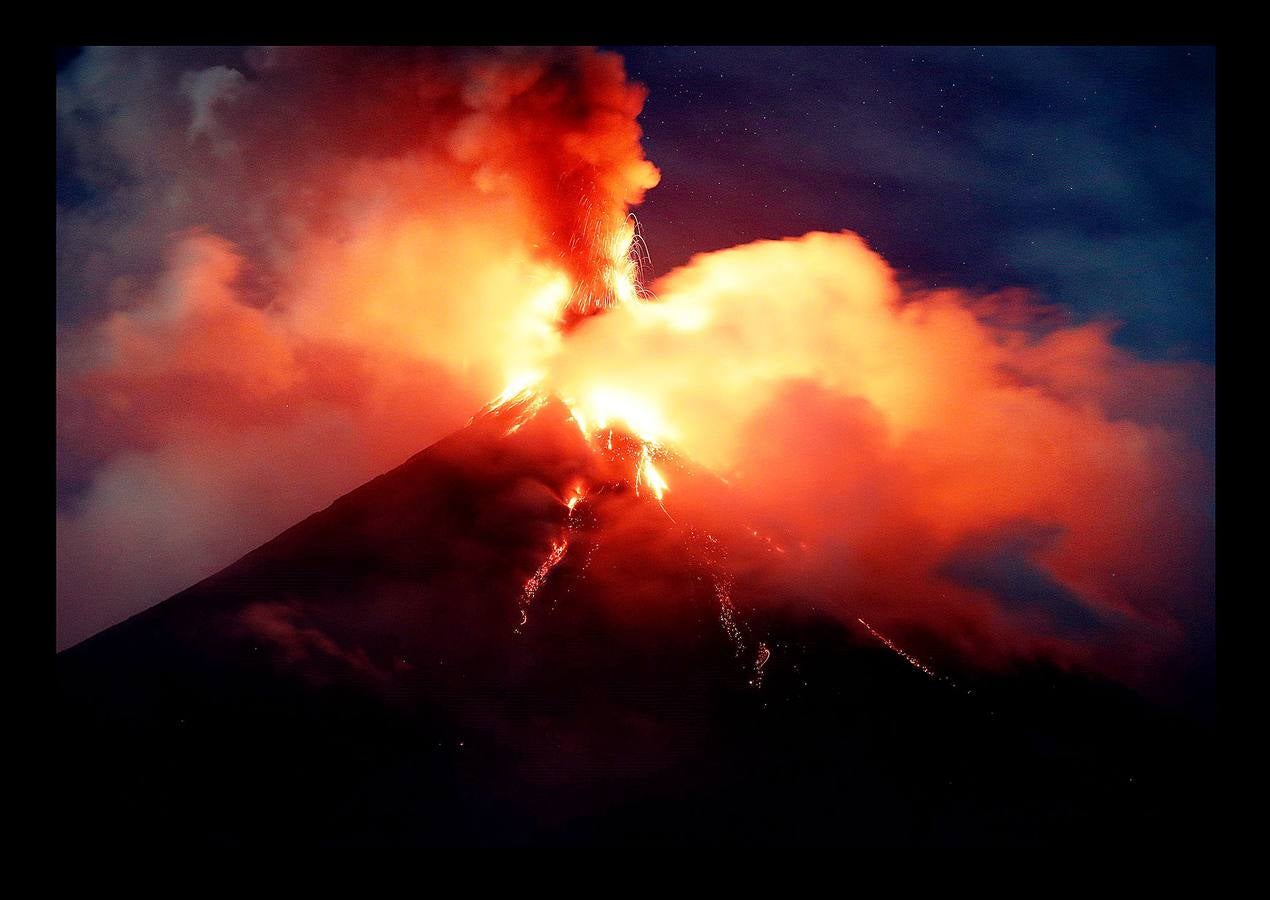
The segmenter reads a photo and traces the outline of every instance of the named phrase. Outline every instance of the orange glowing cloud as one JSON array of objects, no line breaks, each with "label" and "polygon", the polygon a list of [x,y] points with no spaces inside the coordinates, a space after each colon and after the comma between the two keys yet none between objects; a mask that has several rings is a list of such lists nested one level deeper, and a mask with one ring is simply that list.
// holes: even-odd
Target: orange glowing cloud
[{"label": "orange glowing cloud", "polygon": [[[807,548],[789,574],[814,601],[903,633],[934,633],[942,643],[986,663],[1038,653],[1127,673],[1149,656],[1178,646],[1208,600],[1212,564],[1211,475],[1199,424],[1212,390],[1211,371],[1202,366],[1141,362],[1111,345],[1105,326],[1059,327],[1039,337],[1000,314],[1000,304],[948,291],[905,296],[890,268],[855,235],[814,233],[795,239],[761,242],[701,256],[653,285],[658,302],[623,306],[578,328],[551,368],[546,382],[562,396],[584,398],[599,385],[665,424],[660,435],[686,456],[724,476],[755,520]],[[1125,383],[1157,390],[1139,397],[1125,391]],[[1168,412],[1169,405],[1191,409],[1189,418]]]}]

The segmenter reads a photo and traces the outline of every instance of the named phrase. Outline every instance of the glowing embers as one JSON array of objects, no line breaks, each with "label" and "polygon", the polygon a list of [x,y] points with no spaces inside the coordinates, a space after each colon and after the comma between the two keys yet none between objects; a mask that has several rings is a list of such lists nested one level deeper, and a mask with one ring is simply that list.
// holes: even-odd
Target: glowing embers
[{"label": "glowing embers", "polygon": [[786,548],[771,536],[762,533],[752,527],[747,526],[751,535],[765,545],[765,549],[769,552],[775,552],[784,555],[787,553]]}]

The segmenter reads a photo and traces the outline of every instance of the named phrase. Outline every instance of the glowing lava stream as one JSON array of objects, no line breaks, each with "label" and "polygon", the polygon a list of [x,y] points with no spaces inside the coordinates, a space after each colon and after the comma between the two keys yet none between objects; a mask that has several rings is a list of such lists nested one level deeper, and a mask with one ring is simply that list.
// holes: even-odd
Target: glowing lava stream
[{"label": "glowing lava stream", "polygon": [[[941,675],[878,631],[861,617],[856,619],[875,639],[912,666],[934,680],[946,682],[951,685],[960,689],[960,685],[948,676]],[[966,688],[966,694],[973,694],[972,690]]]},{"label": "glowing lava stream", "polygon": [[[614,427],[609,423],[621,421],[634,435],[640,445],[633,472],[628,477],[637,497],[655,500],[672,524],[679,525],[662,502],[671,487],[655,463],[656,456],[667,452],[654,437],[657,417],[626,395],[596,389],[589,394],[590,414],[575,402],[566,401],[573,420],[588,443],[599,452],[614,452]],[[688,536],[697,549],[695,555],[710,577],[719,609],[720,625],[741,658],[746,654],[746,641],[732,597],[732,576],[724,564],[725,549],[714,535],[688,528]],[[523,584],[519,606],[520,618],[514,630],[519,634],[528,621],[528,609],[554,569],[563,561],[570,545],[570,537],[579,527],[579,511],[588,496],[580,483],[561,501],[567,509],[565,528],[537,569]],[[515,381],[485,409],[488,414],[506,407],[515,409],[514,421],[504,432],[504,437],[514,434],[546,404],[547,399],[531,377]],[[773,654],[764,642],[758,641],[750,685],[761,688],[763,670]],[[755,536],[772,545],[770,538],[764,538],[755,531]]]},{"label": "glowing lava stream", "polygon": [[563,559],[568,546],[567,537],[553,543],[552,550],[537,570],[527,581],[523,589],[520,607],[521,619],[515,630],[518,634],[521,627],[527,623],[528,619],[527,613],[528,607],[552,570]]},{"label": "glowing lava stream", "polygon": [[[521,628],[528,623],[528,608],[552,571],[564,558],[570,544],[569,535],[578,527],[575,512],[579,503],[585,499],[585,491],[580,484],[575,486],[572,493],[564,503],[568,510],[566,521],[566,531],[558,541],[554,541],[550,552],[536,571],[526,582],[522,589],[520,603],[520,620],[514,631],[521,634]],[[594,541],[591,546],[583,565],[584,570],[589,563],[590,553],[594,551]]]}]

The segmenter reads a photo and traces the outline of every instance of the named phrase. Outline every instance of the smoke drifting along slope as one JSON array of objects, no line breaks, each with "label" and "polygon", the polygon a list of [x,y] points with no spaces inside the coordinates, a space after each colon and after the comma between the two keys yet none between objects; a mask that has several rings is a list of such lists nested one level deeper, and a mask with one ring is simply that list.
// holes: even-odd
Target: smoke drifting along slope
[{"label": "smoke drifting along slope", "polygon": [[1212,370],[1199,365],[1143,362],[1112,346],[1108,323],[1070,325],[1019,293],[990,297],[905,290],[886,263],[850,232],[762,242],[701,256],[651,286],[655,302],[635,302],[627,211],[658,178],[639,148],[640,89],[627,83],[618,57],[586,50],[362,52],[283,50],[192,68],[174,51],[91,51],[59,86],[60,140],[74,149],[78,176],[100,199],[59,210],[59,302],[83,319],[59,340],[59,480],[84,485],[59,514],[59,639],[68,643],[180,586],[446,432],[510,383],[561,396],[583,420],[618,419],[728,479],[733,499],[704,515],[753,523],[788,552],[733,561],[749,594],[797,611],[812,607],[989,665],[1031,656],[1090,665],[1140,683],[1211,639],[1213,589]]}]

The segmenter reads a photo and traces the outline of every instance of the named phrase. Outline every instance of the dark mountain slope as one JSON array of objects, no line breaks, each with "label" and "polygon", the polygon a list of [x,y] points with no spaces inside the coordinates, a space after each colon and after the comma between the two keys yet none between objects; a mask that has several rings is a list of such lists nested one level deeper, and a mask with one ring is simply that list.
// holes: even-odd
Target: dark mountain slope
[{"label": "dark mountain slope", "polygon": [[[1208,833],[1211,731],[1172,718],[1112,685],[1042,669],[934,680],[838,621],[760,611],[737,585],[738,627],[719,601],[719,553],[743,550],[744,532],[705,534],[669,514],[626,479],[634,447],[619,434],[614,451],[593,451],[554,402],[522,422],[516,409],[489,415],[334,503],[208,580],[58,656],[58,778],[65,842],[523,844],[985,843],[1199,841]],[[677,497],[687,509],[723,488],[682,462],[669,460]],[[569,545],[531,598],[523,588],[563,538]],[[573,512],[563,502],[580,482],[591,491]],[[756,686],[760,639],[773,655]]]}]

